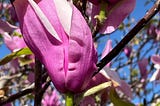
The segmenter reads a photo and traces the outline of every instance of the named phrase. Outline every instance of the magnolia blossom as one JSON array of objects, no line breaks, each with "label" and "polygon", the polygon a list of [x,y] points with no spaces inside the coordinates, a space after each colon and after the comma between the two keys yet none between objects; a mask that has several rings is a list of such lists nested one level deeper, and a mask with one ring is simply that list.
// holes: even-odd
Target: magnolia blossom
[{"label": "magnolia blossom", "polygon": [[157,41],[160,41],[160,29],[157,28],[155,31],[157,35],[156,38]]},{"label": "magnolia blossom", "polygon": [[[97,85],[110,81],[112,82],[114,88],[119,91],[130,99],[132,99],[132,93],[131,88],[125,81],[120,79],[119,76],[115,70],[113,70],[107,67],[103,68],[100,72],[101,73],[96,74],[92,79],[88,85],[87,89],[89,89],[95,86],[99,86]],[[103,103],[105,103],[108,98],[108,93],[106,95],[106,92],[110,92],[108,91],[110,90],[106,88],[105,90],[107,91],[102,93],[101,98]],[[104,100],[103,93],[105,93],[105,98]],[[88,100],[88,104],[90,103]],[[86,101],[87,103],[87,100]]]},{"label": "magnolia blossom", "polygon": [[12,104],[10,103],[8,103],[4,105],[2,106],[12,106]]},{"label": "magnolia blossom", "polygon": [[[106,2],[106,18],[103,25],[100,29],[100,33],[105,34],[107,33],[111,33],[117,29],[117,28],[122,22],[133,10],[135,6],[136,2],[136,0],[107,0],[107,3],[105,0],[103,3]],[[96,19],[95,16],[97,16],[99,14],[100,10],[100,4],[101,2],[98,0],[88,0],[94,4],[93,6],[92,13],[92,22],[95,27],[96,23]]]},{"label": "magnolia blossom", "polygon": [[[112,82],[113,86],[114,87],[118,90],[120,91],[127,96],[127,97],[132,98],[132,94],[130,86],[123,80],[120,79],[119,76],[116,71],[110,68],[110,65],[106,65],[99,73],[95,75],[89,83],[87,89],[89,89],[100,84],[110,81]],[[112,47],[112,40],[108,40],[106,44],[106,46],[102,54],[102,58],[103,57],[109,53],[111,51]],[[109,92],[109,89],[106,89],[106,92],[103,92],[101,96],[102,100],[101,98],[102,101],[101,102],[105,103],[107,99],[108,99],[107,94],[106,93],[104,98],[103,95],[103,93]],[[85,98],[84,99],[82,102],[85,101],[85,104],[87,104],[87,103],[91,105],[92,106],[94,106],[93,102],[92,104],[90,104],[89,99],[93,101],[95,99],[91,96],[88,98],[86,98],[88,100],[85,100]]]},{"label": "magnolia blossom", "polygon": [[42,105],[45,106],[62,106],[61,103],[60,98],[55,89],[54,91],[51,92],[53,93],[49,94],[49,93],[45,95],[43,99],[42,100]]},{"label": "magnolia blossom", "polygon": [[12,25],[5,21],[1,20],[0,21],[0,34],[4,34],[6,32],[12,33],[15,29],[18,29],[18,27]]},{"label": "magnolia blossom", "polygon": [[151,61],[155,64],[154,66],[156,69],[156,71],[155,71],[150,79],[150,81],[160,80],[160,56],[159,55],[155,55],[151,57]]},{"label": "magnolia blossom", "polygon": [[151,37],[155,39],[156,41],[160,41],[160,30],[157,26],[153,25],[150,25],[150,26],[147,31],[147,34]]},{"label": "magnolia blossom", "polygon": [[[7,32],[3,34],[4,41],[7,47],[13,52],[23,48],[27,47],[25,42],[23,38],[23,37],[16,36],[12,35],[9,35]],[[18,29],[13,32],[18,33],[19,33],[20,36],[21,34],[19,29]]]},{"label": "magnolia blossom", "polygon": [[89,96],[84,98],[83,99],[80,103],[80,106],[95,106],[95,99],[93,97]]},{"label": "magnolia blossom", "polygon": [[44,65],[47,70],[49,75],[55,86],[59,91],[64,93],[69,91],[77,93],[83,91],[86,87],[96,69],[97,55],[96,51],[93,45],[92,37],[91,32],[85,20],[81,14],[74,5],[70,3],[65,0],[26,0],[14,0],[13,3],[19,20],[22,33],[26,42],[28,46]]},{"label": "magnolia blossom", "polygon": [[[98,82],[100,81],[101,83],[105,81],[105,82],[108,81],[112,81],[114,86],[115,87],[119,90],[120,90],[126,95],[131,98],[132,98],[132,93],[130,87],[125,81],[120,79],[119,76],[115,70],[110,69],[110,63],[109,63],[104,67],[106,68],[103,68],[99,74],[102,74],[98,76],[102,76],[98,78],[96,78],[96,77],[95,75],[95,79],[98,79],[94,81],[100,80]],[[112,40],[108,40],[106,44],[106,46],[102,54],[102,58],[103,57],[109,53],[112,49]]]},{"label": "magnolia blossom", "polygon": [[127,47],[124,48],[124,52],[127,57],[129,58],[131,54],[132,50],[132,48],[127,46]]},{"label": "magnolia blossom", "polygon": [[9,10],[9,14],[10,14],[12,20],[16,22],[18,21],[18,20],[15,10],[14,12],[14,7],[12,6],[10,6],[8,10]]},{"label": "magnolia blossom", "polygon": [[147,71],[148,59],[145,58],[143,59],[139,61],[138,60],[138,65],[139,67],[142,80],[148,79],[147,78],[148,72]]},{"label": "magnolia blossom", "polygon": [[[16,26],[9,24],[9,23],[2,20],[0,20],[0,33],[4,39],[4,42],[6,45],[12,52],[20,49],[26,47],[26,45],[24,41],[23,37],[20,37],[21,35],[20,29]],[[11,35],[8,34],[11,33]]]}]

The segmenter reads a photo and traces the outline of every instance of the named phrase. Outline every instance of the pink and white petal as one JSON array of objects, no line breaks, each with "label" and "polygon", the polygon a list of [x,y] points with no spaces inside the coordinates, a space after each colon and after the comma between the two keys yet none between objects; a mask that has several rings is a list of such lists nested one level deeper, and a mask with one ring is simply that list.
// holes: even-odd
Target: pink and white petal
[{"label": "pink and white petal", "polygon": [[153,74],[150,79],[151,83],[153,81],[160,80],[160,70],[156,70]]},{"label": "pink and white petal", "polygon": [[0,34],[3,34],[5,32],[12,32],[16,29],[18,29],[18,27],[16,26],[14,26],[5,21],[1,20],[0,21]]},{"label": "pink and white petal", "polygon": [[155,64],[159,64],[160,66],[160,56],[158,55],[154,55],[151,57],[151,61]]},{"label": "pink and white petal", "polygon": [[117,88],[120,90],[125,94],[123,95],[125,95],[131,99],[133,98],[132,91],[131,92],[131,87],[128,85],[130,84],[128,84],[123,80],[121,80],[121,85]]},{"label": "pink and white petal", "polygon": [[71,26],[72,16],[72,11],[73,5],[65,0],[54,0],[56,9],[57,10],[57,14],[62,25],[65,31],[68,35],[69,37],[70,33]]}]

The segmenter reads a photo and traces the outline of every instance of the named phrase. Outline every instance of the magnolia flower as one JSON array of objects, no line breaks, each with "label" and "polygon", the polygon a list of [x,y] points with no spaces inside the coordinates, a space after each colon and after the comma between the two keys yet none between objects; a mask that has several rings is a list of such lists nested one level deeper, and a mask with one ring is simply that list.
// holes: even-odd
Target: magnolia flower
[{"label": "magnolia flower", "polygon": [[[132,98],[132,94],[130,86],[123,80],[120,79],[119,76],[116,71],[110,68],[110,65],[107,64],[99,73],[95,75],[89,83],[87,89],[89,89],[100,84],[110,81],[112,82],[113,86],[114,87],[118,90],[120,91],[127,96],[127,97]],[[106,44],[106,46],[102,54],[102,58],[103,57],[109,53],[111,51],[112,47],[112,40],[108,40]],[[106,88],[107,92],[109,92],[108,89],[107,90]],[[103,101],[104,103],[107,101]],[[108,97],[104,97],[106,98]],[[103,99],[105,100],[107,99]]]},{"label": "magnolia flower", "polygon": [[151,61],[155,64],[154,66],[156,69],[156,71],[155,71],[150,79],[150,81],[160,80],[160,56],[159,55],[155,55],[151,57]]},{"label": "magnolia flower", "polygon": [[[100,29],[100,33],[104,34],[111,33],[117,29],[117,28],[122,22],[133,10],[135,6],[136,2],[136,0],[107,0],[107,2],[105,1],[103,2],[106,2],[106,19],[105,19],[103,24],[101,28]],[[95,16],[97,16],[99,14],[101,6],[100,7],[100,2],[97,0],[88,0],[91,1],[94,5],[93,4],[92,15],[92,22],[95,27],[96,23],[96,19]]]},{"label": "magnolia flower", "polygon": [[12,33],[15,29],[18,29],[18,27],[12,25],[5,21],[1,20],[0,21],[0,34],[2,34],[2,35],[6,32]]},{"label": "magnolia flower", "polygon": [[18,19],[15,11],[13,6],[9,7],[9,13],[11,17],[12,20],[16,22],[18,21]]},{"label": "magnolia flower", "polygon": [[153,25],[150,25],[150,26],[147,31],[147,34],[151,37],[155,39],[156,41],[160,41],[160,30],[157,26]]},{"label": "magnolia flower", "polygon": [[55,89],[54,92],[53,90],[51,94],[46,94],[42,100],[42,105],[45,106],[61,106],[61,102],[59,97]]},{"label": "magnolia flower", "polygon": [[12,106],[12,104],[10,103],[8,103],[4,105],[2,106]]},{"label": "magnolia flower", "polygon": [[152,37],[155,38],[156,36],[156,31],[155,33],[156,27],[155,25],[150,25],[147,31],[147,34]]},{"label": "magnolia flower", "polygon": [[124,52],[127,57],[129,58],[132,51],[132,48],[127,46],[127,47],[124,48]]},{"label": "magnolia flower", "polygon": [[[5,45],[6,45],[11,52],[15,52],[23,48],[27,47],[27,46],[23,38],[19,28],[8,23],[9,22],[5,22],[1,20],[0,21],[0,33],[2,36],[4,40]],[[24,54],[21,58],[12,60],[9,64],[10,64],[12,68],[11,69],[12,71],[10,72],[15,73],[19,68],[19,66],[23,66],[27,64],[29,64],[32,68],[34,64],[34,55],[30,55],[25,57]],[[19,61],[23,60],[23,62],[24,63],[24,59],[28,61],[29,62],[25,62],[25,63],[26,64],[21,64],[22,62]],[[9,34],[10,32],[10,36]]]},{"label": "magnolia flower", "polygon": [[160,41],[160,29],[157,28],[155,31],[156,33],[156,40],[159,41]]},{"label": "magnolia flower", "polygon": [[3,4],[1,3],[0,3],[0,10],[1,12],[3,8]]},{"label": "magnolia flower", "polygon": [[145,58],[143,59],[139,61],[138,60],[138,65],[139,67],[142,80],[145,80],[147,77],[147,71],[148,59]]},{"label": "magnolia flower", "polygon": [[87,0],[89,1],[95,5],[98,5],[100,2],[100,0]]},{"label": "magnolia flower", "polygon": [[84,98],[83,99],[80,103],[80,106],[95,106],[95,99],[93,97],[89,96]]},{"label": "magnolia flower", "polygon": [[88,83],[96,69],[97,54],[93,45],[91,32],[85,20],[81,14],[74,5],[70,3],[65,0],[26,0],[14,0],[13,2],[20,24],[21,29],[23,33],[24,38],[28,46],[42,63],[43,63],[46,68],[51,79],[55,86],[59,91],[64,93],[69,91],[77,93],[83,91],[86,87]]},{"label": "magnolia flower", "polygon": [[[21,34],[20,29],[16,26],[12,25],[5,21],[1,20],[0,21],[0,33],[4,39],[4,42],[6,45],[12,52],[22,48],[26,47],[26,45],[23,39],[23,37],[16,36],[19,35],[21,36]],[[8,34],[11,33],[11,35]],[[17,35],[13,35],[16,34],[17,34]]]},{"label": "magnolia flower", "polygon": [[[4,41],[6,45],[12,52],[16,51],[25,47],[27,47],[23,38],[23,37],[16,36],[12,35],[9,35],[7,32],[3,34]],[[19,29],[15,30],[14,32],[19,34],[20,36],[21,34]]]},{"label": "magnolia flower", "polygon": [[[130,99],[132,99],[132,93],[131,88],[125,81],[120,79],[119,76],[115,70],[113,70],[107,67],[103,68],[100,72],[101,73],[96,74],[92,79],[88,85],[87,89],[89,89],[95,86],[99,86],[98,85],[106,82],[111,81],[113,85],[113,87],[119,91]],[[106,88],[106,92],[109,92],[109,89]],[[109,98],[107,96],[107,94],[105,98]],[[108,100],[106,99],[102,98],[105,100]],[[104,103],[107,101],[103,101]],[[102,92],[102,94],[101,97],[103,94]]]}]

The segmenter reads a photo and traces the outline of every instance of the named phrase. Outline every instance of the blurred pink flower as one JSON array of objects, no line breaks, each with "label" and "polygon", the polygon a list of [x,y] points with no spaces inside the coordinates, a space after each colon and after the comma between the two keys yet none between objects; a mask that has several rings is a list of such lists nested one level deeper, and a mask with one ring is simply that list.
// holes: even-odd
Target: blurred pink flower
[{"label": "blurred pink flower", "polygon": [[31,83],[33,83],[35,79],[35,77],[33,76],[35,76],[34,72],[29,72],[28,77],[28,81]]},{"label": "blurred pink flower", "polygon": [[[10,36],[9,33],[10,32],[4,32],[8,30],[4,30],[3,34],[2,35],[3,39],[4,37],[4,42],[5,44],[11,52],[15,52],[23,48],[27,47],[27,46],[24,40],[20,31],[21,30],[17,28],[19,27],[15,27],[18,29],[14,29],[11,34]],[[10,62],[11,67],[13,67],[12,69],[12,73],[15,73],[18,69],[20,65],[18,59],[15,59],[11,61]],[[30,66],[33,67],[34,67],[34,55],[31,55],[26,58],[33,60],[32,61],[31,63],[30,61]]]},{"label": "blurred pink flower", "polygon": [[106,67],[102,69],[98,74],[94,76],[88,85],[88,89],[103,83],[105,82],[112,81],[114,87],[118,90],[119,90],[125,95],[130,98],[132,98],[132,92],[130,87],[125,81],[120,79],[119,75],[115,71],[110,69],[111,68]]},{"label": "blurred pink flower", "polygon": [[42,100],[42,105],[45,106],[61,106],[62,105],[60,99],[59,95],[57,93],[55,89],[54,92],[53,90],[51,94],[46,94]]},{"label": "blurred pink flower", "polygon": [[92,37],[91,32],[85,20],[81,14],[74,5],[69,3],[65,0],[40,0],[42,1],[36,0],[15,0],[13,3],[19,20],[21,29],[23,33],[24,38],[28,46],[44,65],[47,69],[49,75],[53,82],[55,86],[59,91],[64,93],[69,91],[77,93],[83,91],[86,87],[96,69],[97,55],[96,51],[93,45]]},{"label": "blurred pink flower", "polygon": [[132,50],[132,48],[127,46],[127,47],[124,48],[124,52],[127,57],[129,58]]},{"label": "blurred pink flower", "polygon": [[[109,4],[108,5],[106,8],[106,12],[107,14],[106,19],[103,25],[100,30],[100,33],[104,34],[111,33],[117,29],[117,28],[122,22],[133,10],[135,6],[136,2],[136,0],[110,0],[107,2],[105,2]],[[96,25],[96,21],[95,16],[99,14],[100,9],[100,5],[98,0],[89,0],[94,4],[96,5],[93,5],[92,14],[92,22],[94,26]]]},{"label": "blurred pink flower", "polygon": [[2,35],[6,32],[11,33],[16,29],[18,29],[18,27],[12,25],[5,21],[1,20],[0,21],[0,34],[2,34]]},{"label": "blurred pink flower", "polygon": [[95,101],[93,97],[89,96],[84,98],[83,99],[80,103],[80,106],[95,106]]},{"label": "blurred pink flower", "polygon": [[100,0],[87,0],[89,1],[95,5],[98,5],[100,2]]},{"label": "blurred pink flower", "polygon": [[156,27],[155,25],[150,25],[150,26],[147,31],[147,34],[150,36],[155,38],[156,36],[156,31],[155,33]]},{"label": "blurred pink flower", "polygon": [[[101,0],[91,0],[87,0],[93,3],[95,5],[99,5],[97,4],[101,3]],[[110,3],[112,3],[110,4],[118,2],[120,0],[108,0],[105,2]],[[102,0],[102,1],[106,1],[104,0]]]},{"label": "blurred pink flower", "polygon": [[1,3],[0,3],[0,10],[1,12],[3,8],[3,4]]},{"label": "blurred pink flower", "polygon": [[[132,98],[132,94],[130,86],[123,80],[120,79],[118,74],[116,74],[118,73],[110,69],[110,63],[106,65],[99,73],[95,75],[89,83],[87,89],[89,89],[93,87],[103,83],[105,82],[112,81],[113,85],[116,89],[121,91],[122,93],[123,91],[123,94],[130,98]],[[112,49],[112,40],[108,40],[106,44],[106,46],[102,54],[102,58],[109,53]],[[109,92],[108,89],[107,90],[106,88],[107,92]],[[90,97],[90,99],[92,98],[93,100],[93,97]],[[85,100],[86,102],[87,104],[87,100]],[[104,103],[107,101],[103,101]],[[91,105],[95,106],[92,104],[91,104]],[[105,98],[104,100],[106,100]]]},{"label": "blurred pink flower", "polygon": [[15,11],[13,6],[12,5],[9,9],[9,13],[11,17],[12,20],[16,22],[18,21],[18,19]]},{"label": "blurred pink flower", "polygon": [[[4,41],[6,45],[12,52],[16,51],[25,47],[27,47],[27,46],[24,41],[23,37],[16,36],[12,35],[10,36],[7,32],[2,35],[4,39]],[[21,36],[20,30],[18,29],[16,30],[15,31],[15,32],[20,34]]]},{"label": "blurred pink flower", "polygon": [[4,105],[2,106],[12,106],[12,104],[10,103],[8,103]]},{"label": "blurred pink flower", "polygon": [[147,31],[147,33],[151,38],[152,36],[155,40],[156,41],[160,41],[160,30],[157,26],[153,25],[150,25],[150,26]]},{"label": "blurred pink flower", "polygon": [[155,30],[156,34],[156,40],[159,41],[160,41],[160,29],[157,29]]},{"label": "blurred pink flower", "polygon": [[150,81],[155,81],[160,80],[160,56],[158,55],[154,55],[151,57],[151,60],[154,64],[154,68],[155,66],[156,70],[153,74],[150,79]]},{"label": "blurred pink flower", "polygon": [[138,60],[138,65],[140,70],[141,78],[142,80],[146,80],[147,78],[148,72],[147,71],[148,59],[145,58],[143,59],[139,61]]}]

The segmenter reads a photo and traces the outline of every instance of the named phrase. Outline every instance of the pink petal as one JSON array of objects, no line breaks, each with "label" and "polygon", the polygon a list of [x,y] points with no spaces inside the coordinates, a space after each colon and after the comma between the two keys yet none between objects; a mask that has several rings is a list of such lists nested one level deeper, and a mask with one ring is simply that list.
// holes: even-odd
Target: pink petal
[{"label": "pink petal", "polygon": [[29,72],[28,77],[28,81],[31,83],[35,82],[34,81],[35,76],[34,78],[35,74],[33,72]]},{"label": "pink petal", "polygon": [[38,5],[32,0],[28,0],[29,3],[33,9],[37,16],[41,22],[42,24],[49,33],[59,41],[61,42],[61,40],[58,35],[54,28],[51,24],[48,19]]},{"label": "pink petal", "polygon": [[128,97],[132,99],[133,98],[131,88],[124,80],[121,80],[121,85],[117,88],[120,90]]},{"label": "pink petal", "polygon": [[12,25],[5,21],[1,20],[0,21],[0,34],[3,34],[5,32],[12,32],[16,29],[19,27],[17,27]]},{"label": "pink petal", "polygon": [[80,106],[95,106],[95,102],[96,102],[94,98],[95,97],[89,96],[87,97],[86,97],[81,101]]},{"label": "pink petal", "polygon": [[[71,89],[75,89],[76,86],[77,91],[81,86],[81,89],[84,89],[87,85],[93,74],[96,69],[97,54],[92,41],[92,35],[90,29],[84,19],[80,12],[74,7],[73,10],[72,23],[69,42],[69,46],[68,53],[69,51],[68,62],[68,73],[69,73],[66,79],[67,80],[67,84],[68,88],[70,85]],[[77,24],[77,20],[79,20],[78,22]],[[74,80],[72,79],[75,78]]]},{"label": "pink petal", "polygon": [[22,0],[17,0],[12,4],[14,4],[20,23],[21,29],[23,33],[24,37],[25,40],[28,46],[44,65],[47,69],[48,73],[54,84],[57,89],[61,92],[65,92],[69,91],[76,92],[80,92],[84,90],[96,69],[96,66],[97,56],[95,48],[94,49],[93,44],[91,32],[85,20],[79,11],[72,5],[72,19],[70,31],[70,35],[68,36],[63,27],[59,18],[54,1],[52,0],[35,0],[38,6],[38,8],[40,8],[42,14],[45,16],[56,32],[58,36],[62,41],[63,42],[59,42],[56,37],[50,33],[49,32],[46,28],[48,28],[44,25],[47,23],[42,23],[41,17],[39,13],[35,12],[35,8],[33,11],[33,6],[31,7],[26,0],[20,1]]},{"label": "pink petal", "polygon": [[150,79],[150,81],[160,80],[160,70],[156,70],[153,74]]},{"label": "pink petal", "polygon": [[[111,33],[117,29],[118,27],[122,22],[133,10],[135,6],[136,2],[136,0],[122,0],[118,2],[116,1],[118,0],[112,0],[112,2],[111,0],[112,4],[109,4],[107,9],[107,7],[106,6],[106,11],[110,14],[107,17],[107,18],[103,26],[100,31],[100,33],[104,34]],[[93,25],[96,25],[96,21],[94,17],[99,13],[100,7],[99,5],[95,6],[94,4],[92,12],[92,19]]]},{"label": "pink petal", "polygon": [[155,64],[159,64],[160,66],[160,56],[158,55],[154,55],[151,57],[151,61]]},{"label": "pink petal", "polygon": [[98,5],[100,2],[100,0],[87,0],[89,1],[95,5]]},{"label": "pink petal", "polygon": [[138,62],[138,64],[142,78],[146,79],[147,78],[147,74],[148,72],[147,71],[148,59],[145,58],[143,59]]},{"label": "pink petal", "polygon": [[[70,3],[65,0],[54,0],[56,9],[57,10],[57,14],[60,21],[65,31],[68,35],[69,37],[70,33],[71,24],[72,16],[72,6],[68,4]],[[61,7],[62,5],[63,7],[64,8]],[[64,18],[65,16],[65,20]],[[67,14],[64,14],[65,13]]]},{"label": "pink petal", "polygon": [[124,50],[125,55],[129,58],[131,53],[132,49],[131,47],[125,47]]},{"label": "pink petal", "polygon": [[4,37],[4,41],[7,46],[12,52],[23,48],[27,46],[26,45],[23,38],[21,37],[15,36],[11,36],[7,33],[4,33],[3,36]]},{"label": "pink petal", "polygon": [[121,80],[117,72],[113,71],[114,70],[109,70],[105,67],[104,69],[106,73],[106,77],[110,79],[111,80],[115,81],[116,82],[120,85],[121,85]]}]

